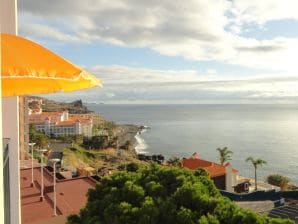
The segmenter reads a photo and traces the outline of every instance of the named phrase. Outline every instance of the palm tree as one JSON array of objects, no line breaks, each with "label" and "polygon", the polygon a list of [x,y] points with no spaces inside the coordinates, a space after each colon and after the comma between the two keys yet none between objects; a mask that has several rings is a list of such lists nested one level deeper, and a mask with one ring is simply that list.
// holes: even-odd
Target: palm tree
[{"label": "palm tree", "polygon": [[252,157],[248,157],[246,160],[246,162],[251,162],[253,164],[255,171],[255,191],[257,191],[257,168],[262,166],[263,165],[267,164],[267,162],[261,159],[255,159]]},{"label": "palm tree", "polygon": [[234,153],[231,151],[227,149],[229,148],[225,147],[222,147],[224,148],[219,148],[215,149],[219,152],[219,158],[221,165],[225,165],[223,164],[229,160],[231,160],[231,155]]}]

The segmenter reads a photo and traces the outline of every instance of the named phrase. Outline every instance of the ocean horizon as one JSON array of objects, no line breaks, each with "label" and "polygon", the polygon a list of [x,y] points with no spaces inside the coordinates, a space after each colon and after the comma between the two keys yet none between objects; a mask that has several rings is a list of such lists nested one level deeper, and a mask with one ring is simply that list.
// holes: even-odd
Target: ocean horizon
[{"label": "ocean horizon", "polygon": [[233,153],[231,163],[235,168],[239,170],[239,175],[250,177],[254,175],[252,165],[244,161],[249,156],[265,160],[268,164],[258,169],[258,176],[263,180],[270,174],[280,174],[289,177],[294,184],[298,185],[298,104],[186,104],[170,104],[166,105],[148,104],[135,104],[131,105],[125,104],[88,104],[88,108],[99,113],[107,119],[123,124],[132,124],[149,126],[150,128],[136,137],[138,142],[137,151],[147,152],[150,154],[163,154],[167,159],[173,156],[186,157],[190,157],[196,151],[202,159],[218,162],[218,153],[215,148],[227,146]]}]

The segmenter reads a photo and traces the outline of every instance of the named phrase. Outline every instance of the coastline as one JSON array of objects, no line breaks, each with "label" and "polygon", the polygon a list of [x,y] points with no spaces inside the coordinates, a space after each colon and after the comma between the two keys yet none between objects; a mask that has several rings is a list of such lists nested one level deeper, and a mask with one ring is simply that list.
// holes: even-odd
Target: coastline
[{"label": "coastline", "polygon": [[[76,167],[79,164],[84,164],[85,166],[98,167],[102,166],[108,169],[117,169],[117,166],[124,163],[133,162],[142,162],[138,160],[138,154],[140,151],[142,141],[141,134],[146,128],[146,126],[131,124],[119,124],[115,123],[112,119],[107,119],[92,110],[80,100],[78,100],[69,103],[65,102],[61,102],[53,100],[49,100],[43,97],[28,96],[29,99],[35,99],[44,101],[43,110],[47,112],[68,111],[74,114],[91,114],[93,120],[95,117],[96,121],[92,123],[99,125],[105,122],[113,124],[111,128],[112,133],[109,140],[111,145],[105,148],[96,149],[90,153],[86,151],[88,149],[81,146],[79,144],[77,149],[78,153],[67,150],[65,151],[68,153],[69,160],[74,160],[69,162],[72,166]],[[67,149],[67,147],[63,148]]]},{"label": "coastline", "polygon": [[118,140],[119,148],[124,148],[124,147],[129,141],[129,145],[128,149],[135,152],[136,155],[137,153],[136,147],[137,147],[139,143],[137,138],[135,137],[137,136],[142,132],[143,128],[143,126],[140,126],[132,124],[120,124],[115,132],[115,136],[117,136]]},{"label": "coastline", "polygon": [[136,143],[134,148],[137,155],[138,154],[146,154],[149,152],[147,151],[146,151],[148,147],[147,143],[145,141],[142,137],[142,133],[146,132],[148,128],[149,127],[143,126],[144,127],[140,130],[142,131],[137,132],[137,133],[134,138],[136,139]]},{"label": "coastline", "polygon": [[145,141],[142,137],[142,133],[146,132],[148,128],[147,126],[140,126],[132,124],[123,124],[119,125],[119,130],[117,130],[116,135],[119,139],[119,143],[118,143],[120,148],[124,147],[127,141],[131,142],[130,143],[129,150],[134,152],[135,155],[149,153],[145,150],[149,147],[148,146]]},{"label": "coastline", "polygon": [[[116,167],[115,164],[120,164],[135,161],[142,162],[142,157],[151,157],[151,153],[147,150],[149,147],[145,140],[142,138],[142,134],[146,132],[146,131],[151,128],[143,125],[129,124],[116,124],[116,128],[114,132],[114,136],[118,139],[117,143],[117,147],[114,147],[114,149],[109,149],[113,151],[108,151],[107,154],[113,155],[114,159],[112,163],[108,159],[104,159],[107,161],[100,161],[103,162],[103,167],[108,167],[108,169],[113,170],[117,169],[117,165]],[[80,101],[80,107],[85,109],[87,113],[91,113],[89,109]],[[296,189],[297,184],[294,182],[289,183]],[[110,119],[102,119],[108,122],[114,122]],[[119,152],[118,148],[121,149]]]},{"label": "coastline", "polygon": [[[117,124],[118,127],[114,135],[118,137],[118,143],[120,148],[124,146],[128,140],[130,143],[129,149],[136,154],[143,151],[138,149],[144,148],[142,145],[144,141],[141,137],[141,133],[143,133],[149,127],[145,126],[141,126],[133,124]],[[94,113],[81,99],[70,102],[60,102],[55,100],[51,100],[43,97],[33,96],[28,96],[29,99],[37,99],[42,100],[44,104],[43,106],[44,111],[60,111],[67,110],[70,112],[75,114]],[[112,120],[101,118],[105,121],[112,121]]]},{"label": "coastline", "polygon": [[[241,171],[241,175],[249,177],[253,177],[252,167],[243,160],[251,155],[256,156],[267,161],[268,165],[261,168],[259,174],[260,178],[264,179],[269,175],[275,173],[280,173],[290,178],[295,185],[298,185],[297,169],[298,165],[297,160],[292,159],[297,157],[297,141],[294,141],[297,127],[295,124],[297,115],[297,106],[264,105],[188,105],[182,107],[180,105],[98,105],[92,104],[90,109],[98,112],[109,119],[117,121],[121,123],[128,123],[142,125],[150,125],[153,129],[141,135],[146,141],[149,146],[147,150],[152,154],[163,154],[166,158],[170,158],[174,156],[187,157],[197,151],[202,157],[211,161],[217,161],[217,155],[216,148],[223,145],[228,146],[234,153],[231,163]],[[259,123],[264,125],[259,127]]]}]

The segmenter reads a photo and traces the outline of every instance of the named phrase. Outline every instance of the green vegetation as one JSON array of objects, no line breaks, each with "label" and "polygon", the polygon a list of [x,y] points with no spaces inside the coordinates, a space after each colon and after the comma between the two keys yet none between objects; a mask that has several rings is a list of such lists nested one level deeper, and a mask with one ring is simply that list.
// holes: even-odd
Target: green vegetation
[{"label": "green vegetation", "polygon": [[35,147],[40,148],[45,148],[47,147],[49,143],[49,139],[44,133],[40,132],[36,129],[34,125],[30,125],[29,128],[29,142],[33,142],[35,143]]},{"label": "green vegetation", "polygon": [[254,168],[255,174],[255,191],[257,191],[257,168],[263,166],[261,165],[267,164],[267,162],[261,159],[255,159],[251,157],[248,157],[246,160],[246,162],[251,162]]},{"label": "green vegetation", "polygon": [[134,172],[125,171],[121,171],[103,179],[101,183],[97,185],[95,189],[90,189],[88,193],[88,201],[86,206],[81,210],[79,215],[72,215],[68,217],[68,224],[163,224],[264,224],[287,224],[294,223],[288,220],[276,219],[271,219],[263,215],[259,215],[251,211],[247,211],[242,209],[226,198],[222,197],[212,181],[207,177],[199,172],[173,167],[164,167],[154,164],[147,166],[126,165]]},{"label": "green vegetation", "polygon": [[280,187],[283,191],[288,189],[290,180],[289,178],[278,174],[272,174],[274,175],[269,175],[266,179],[266,180],[269,184],[274,185]]},{"label": "green vegetation", "polygon": [[98,135],[102,132],[106,131],[109,137],[113,136],[113,134],[114,130],[118,127],[117,126],[113,121],[104,121],[103,123],[96,125],[93,126],[93,133],[94,135]]},{"label": "green vegetation", "polygon": [[181,159],[178,157],[172,157],[167,160],[167,164],[171,166],[181,167]]},{"label": "green vegetation", "polygon": [[115,132],[118,126],[113,122],[111,121],[104,121],[103,123],[95,125],[93,125],[93,136],[90,138],[84,138],[83,145],[85,148],[94,149],[105,149],[109,147],[117,147],[117,137],[115,136]]},{"label": "green vegetation", "polygon": [[[42,152],[35,148],[34,150],[33,148],[33,158],[39,161],[40,162],[41,162]],[[48,158],[45,154],[45,153],[42,154],[44,155],[43,158],[44,163],[46,163],[48,159]],[[30,156],[31,154],[31,149],[30,151]]]},{"label": "green vegetation", "polygon": [[198,168],[196,171],[196,173],[202,176],[210,177],[210,176],[207,170],[203,168]]},{"label": "green vegetation", "polygon": [[81,134],[77,135],[72,135],[56,136],[51,136],[51,139],[60,140],[62,142],[67,143],[71,143],[80,145],[83,144],[83,135]]},{"label": "green vegetation", "polygon": [[123,151],[120,157],[117,153],[117,150],[111,148],[103,150],[90,150],[80,146],[74,143],[72,148],[65,148],[63,152],[63,164],[67,167],[71,167],[75,168],[80,167],[90,166],[96,169],[101,168],[111,170],[118,170],[119,165],[125,164],[130,162],[134,162],[141,163],[135,157],[134,153],[129,151]]},{"label": "green vegetation", "polygon": [[93,151],[84,149],[84,148],[77,145],[73,145],[73,147],[69,148],[65,148],[63,151],[63,162],[65,166],[79,167],[80,166],[91,166],[96,167],[96,160],[97,154],[94,152]]},{"label": "green vegetation", "polygon": [[90,138],[84,138],[82,146],[89,149],[104,149],[109,147],[113,147],[116,143],[116,140],[113,139],[111,140],[110,141],[108,136],[101,136],[95,135],[97,136],[93,136]]},{"label": "green vegetation", "polygon": [[219,148],[215,149],[219,152],[219,156],[220,164],[223,165],[228,161],[231,160],[231,155],[234,153],[231,151],[227,149],[229,148],[225,147],[222,147],[224,148]]}]

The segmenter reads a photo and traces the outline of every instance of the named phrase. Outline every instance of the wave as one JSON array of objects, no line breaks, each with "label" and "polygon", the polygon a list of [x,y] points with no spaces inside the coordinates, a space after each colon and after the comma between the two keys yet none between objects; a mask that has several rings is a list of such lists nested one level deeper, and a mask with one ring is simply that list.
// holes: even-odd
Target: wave
[{"label": "wave", "polygon": [[141,134],[145,132],[146,130],[147,129],[143,129],[135,135],[135,139],[137,140],[137,145],[135,146],[135,150],[137,154],[146,154],[149,152],[145,150],[149,149],[147,148],[149,147],[145,140],[141,137]]}]

